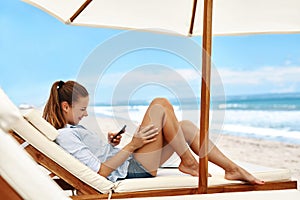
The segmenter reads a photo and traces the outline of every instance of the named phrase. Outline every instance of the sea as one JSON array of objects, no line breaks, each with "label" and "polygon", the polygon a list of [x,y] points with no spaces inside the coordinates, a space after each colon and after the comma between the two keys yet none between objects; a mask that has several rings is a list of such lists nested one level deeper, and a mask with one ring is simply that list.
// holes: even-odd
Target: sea
[{"label": "sea", "polygon": [[[300,93],[277,93],[275,94],[243,95],[226,97],[223,101],[218,101],[212,102],[210,113],[210,127],[213,127],[210,131],[215,134],[223,134],[239,136],[290,143],[296,144],[300,144]],[[137,101],[132,101],[128,103],[121,103],[112,106],[107,104],[94,104],[94,110],[97,115],[112,117],[124,118],[139,122],[141,121],[146,110],[149,104],[149,100],[141,100]],[[199,105],[200,100],[195,101],[189,100],[185,100],[181,102],[177,100],[170,100],[172,103],[178,120],[188,119],[192,121],[196,124],[200,124],[199,119],[200,110]]]}]

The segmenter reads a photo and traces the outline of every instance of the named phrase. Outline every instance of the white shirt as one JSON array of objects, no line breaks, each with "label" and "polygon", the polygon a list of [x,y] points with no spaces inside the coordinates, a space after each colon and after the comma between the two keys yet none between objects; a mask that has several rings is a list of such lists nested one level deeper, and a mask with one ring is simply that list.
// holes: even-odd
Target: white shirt
[{"label": "white shirt", "polygon": [[[68,152],[80,161],[92,169],[93,171],[98,172],[100,168],[101,163],[105,162],[108,159],[113,156],[121,150],[118,148],[114,147],[106,142],[102,141],[98,135],[88,130],[80,125],[73,126],[67,125],[66,127],[58,130],[59,134],[55,141],[59,145]],[[130,156],[126,161],[110,174],[107,178],[114,182],[119,178],[125,178],[127,174],[129,162],[127,161],[132,158]]]}]

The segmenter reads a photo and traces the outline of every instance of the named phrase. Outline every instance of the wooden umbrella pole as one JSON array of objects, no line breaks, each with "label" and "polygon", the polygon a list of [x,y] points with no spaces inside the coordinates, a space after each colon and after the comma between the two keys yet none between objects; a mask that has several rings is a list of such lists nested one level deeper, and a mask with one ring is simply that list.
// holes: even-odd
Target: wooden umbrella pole
[{"label": "wooden umbrella pole", "polygon": [[213,0],[204,0],[204,12],[203,23],[202,60],[202,72],[201,95],[201,100],[200,123],[200,138],[199,173],[199,178],[198,193],[207,193],[208,181],[208,155],[207,157],[208,152],[209,132],[209,120],[210,98],[210,89],[211,67],[211,63],[212,41],[212,14]]}]

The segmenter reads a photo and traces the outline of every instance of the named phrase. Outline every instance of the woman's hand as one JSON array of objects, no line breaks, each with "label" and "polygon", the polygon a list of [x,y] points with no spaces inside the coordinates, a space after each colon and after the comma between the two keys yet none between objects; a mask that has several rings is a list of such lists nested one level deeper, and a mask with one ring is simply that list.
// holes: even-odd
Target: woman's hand
[{"label": "woman's hand", "polygon": [[111,146],[115,146],[119,145],[122,137],[122,135],[118,135],[117,137],[112,140],[112,138],[118,133],[113,133],[109,132],[108,135],[108,140],[109,144],[113,145]]},{"label": "woman's hand", "polygon": [[152,124],[151,124],[144,127],[139,127],[133,137],[130,143],[134,148],[136,150],[140,148],[149,143],[156,141],[157,138],[156,137],[158,134],[158,128],[157,128]]}]

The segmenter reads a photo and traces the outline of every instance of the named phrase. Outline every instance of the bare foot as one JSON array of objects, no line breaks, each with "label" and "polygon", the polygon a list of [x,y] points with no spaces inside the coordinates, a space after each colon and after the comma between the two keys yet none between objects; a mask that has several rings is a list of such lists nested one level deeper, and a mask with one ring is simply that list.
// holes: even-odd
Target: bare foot
[{"label": "bare foot", "polygon": [[184,173],[189,174],[193,176],[198,176],[199,171],[198,168],[198,164],[197,162],[193,164],[189,164],[181,162],[179,166],[179,170]]},{"label": "bare foot", "polygon": [[252,184],[263,185],[264,183],[264,181],[262,181],[256,178],[252,175],[242,168],[241,167],[237,167],[229,171],[225,171],[225,178],[229,180],[239,180],[248,182]]}]

